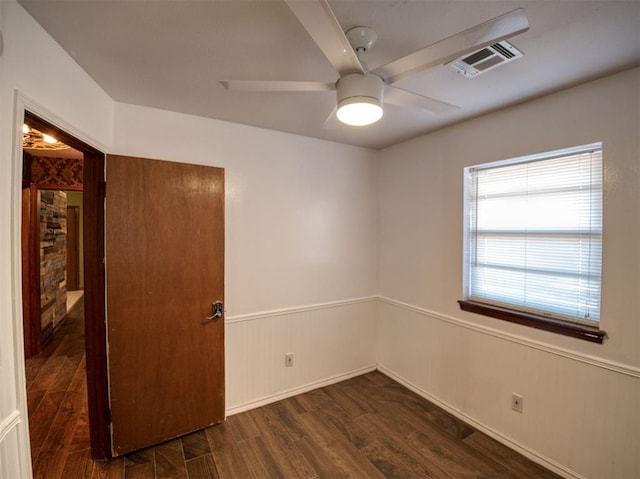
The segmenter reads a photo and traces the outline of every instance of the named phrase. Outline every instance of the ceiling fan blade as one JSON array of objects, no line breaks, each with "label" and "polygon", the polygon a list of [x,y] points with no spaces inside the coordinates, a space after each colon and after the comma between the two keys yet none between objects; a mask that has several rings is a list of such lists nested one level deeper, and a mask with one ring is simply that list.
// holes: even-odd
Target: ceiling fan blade
[{"label": "ceiling fan blade", "polygon": [[350,73],[366,73],[363,67],[326,0],[285,0],[288,6],[336,70],[341,76]]},{"label": "ceiling fan blade", "polygon": [[219,82],[228,90],[256,92],[287,92],[310,91],[324,91],[335,90],[335,83],[296,81],[263,81],[241,80],[225,80]]},{"label": "ceiling fan blade", "polygon": [[337,105],[336,105],[327,117],[323,124],[322,128],[325,129],[336,129],[340,127],[341,126],[345,126],[344,124],[340,122],[337,118],[336,111],[337,113]]},{"label": "ceiling fan blade", "polygon": [[384,93],[383,102],[398,106],[423,109],[436,114],[444,114],[453,112],[460,109],[460,107],[427,97],[392,86],[387,86]]},{"label": "ceiling fan blade", "polygon": [[520,8],[465,30],[408,55],[375,69],[373,73],[380,75],[387,83],[394,83],[411,75],[437,65],[446,63],[465,54],[474,51],[524,32],[529,29],[529,25],[525,10]]}]

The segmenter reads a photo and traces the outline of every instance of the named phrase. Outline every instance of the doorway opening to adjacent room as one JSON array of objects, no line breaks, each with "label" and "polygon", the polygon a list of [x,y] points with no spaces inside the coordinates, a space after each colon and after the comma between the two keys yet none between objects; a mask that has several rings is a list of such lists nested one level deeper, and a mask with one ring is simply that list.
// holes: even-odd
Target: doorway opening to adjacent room
[{"label": "doorway opening to adjacent room", "polygon": [[[35,420],[35,414],[55,414],[63,400],[70,401],[69,388],[78,389],[82,392],[74,395],[83,401],[75,406],[77,415],[85,415],[84,435],[93,458],[102,459],[110,456],[106,356],[104,265],[104,153],[29,111],[25,111],[23,128],[22,231],[22,287],[23,321],[29,414]],[[77,263],[66,264],[67,192],[79,192],[83,195],[72,200],[71,213],[77,221],[77,239],[82,238],[82,257],[77,256]],[[73,353],[59,357],[46,350],[39,358],[42,348],[55,349],[58,345],[52,335],[58,326],[61,338],[71,333],[74,341],[66,346]],[[70,311],[68,324],[61,320],[66,316],[66,287],[70,279],[76,291],[83,289],[83,298]],[[38,416],[38,421],[30,420],[31,435],[47,436],[46,424],[52,425],[53,417],[43,420]],[[32,448],[32,455],[43,455],[40,444]],[[51,277],[43,280],[40,270],[52,270]],[[86,376],[84,370],[86,352]]]}]

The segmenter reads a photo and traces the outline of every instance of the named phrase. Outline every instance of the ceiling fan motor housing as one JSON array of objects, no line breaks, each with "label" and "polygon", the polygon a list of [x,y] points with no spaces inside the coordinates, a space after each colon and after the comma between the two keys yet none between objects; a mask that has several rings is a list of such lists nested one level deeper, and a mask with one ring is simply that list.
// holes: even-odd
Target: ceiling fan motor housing
[{"label": "ceiling fan motor housing", "polygon": [[336,87],[337,91],[338,107],[358,102],[375,103],[381,107],[382,103],[384,84],[383,80],[377,75],[370,73],[360,74],[362,73],[353,73],[342,76],[339,80]]},{"label": "ceiling fan motor housing", "polygon": [[353,73],[342,76],[339,80],[336,86],[338,103],[337,106],[337,118],[342,122],[354,126],[361,126],[368,125],[377,121],[383,116],[382,99],[384,84],[383,80],[377,75],[369,73]]}]

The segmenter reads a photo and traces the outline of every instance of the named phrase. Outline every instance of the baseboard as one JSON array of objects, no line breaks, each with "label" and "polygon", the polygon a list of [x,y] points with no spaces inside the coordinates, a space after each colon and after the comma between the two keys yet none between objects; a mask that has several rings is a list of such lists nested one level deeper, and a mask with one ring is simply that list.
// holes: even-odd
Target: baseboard
[{"label": "baseboard", "polygon": [[52,322],[49,322],[45,327],[41,329],[41,346],[44,346],[43,347],[50,342],[53,338],[55,332],[54,327]]},{"label": "baseboard", "polygon": [[545,456],[532,449],[527,447],[492,428],[478,421],[474,418],[434,396],[399,375],[379,364],[377,370],[424,398],[481,432],[491,437],[504,445],[530,459],[538,464],[563,477],[569,479],[586,479],[585,477]]},{"label": "baseboard", "polygon": [[377,364],[373,364],[368,366],[356,369],[349,372],[337,375],[278,393],[273,395],[262,397],[262,398],[226,409],[226,416],[230,416],[266,405],[272,403],[316,389],[320,388],[356,377],[377,370]]}]

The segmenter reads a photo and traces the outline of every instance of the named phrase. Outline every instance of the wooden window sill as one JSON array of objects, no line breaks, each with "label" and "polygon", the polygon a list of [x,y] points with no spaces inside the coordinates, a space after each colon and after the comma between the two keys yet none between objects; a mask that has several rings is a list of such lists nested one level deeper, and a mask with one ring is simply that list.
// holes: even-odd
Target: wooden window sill
[{"label": "wooden window sill", "polygon": [[606,332],[600,329],[579,324],[553,319],[530,313],[526,313],[486,304],[465,300],[458,301],[461,310],[491,317],[560,334],[573,337],[584,340],[602,344],[606,336]]}]

